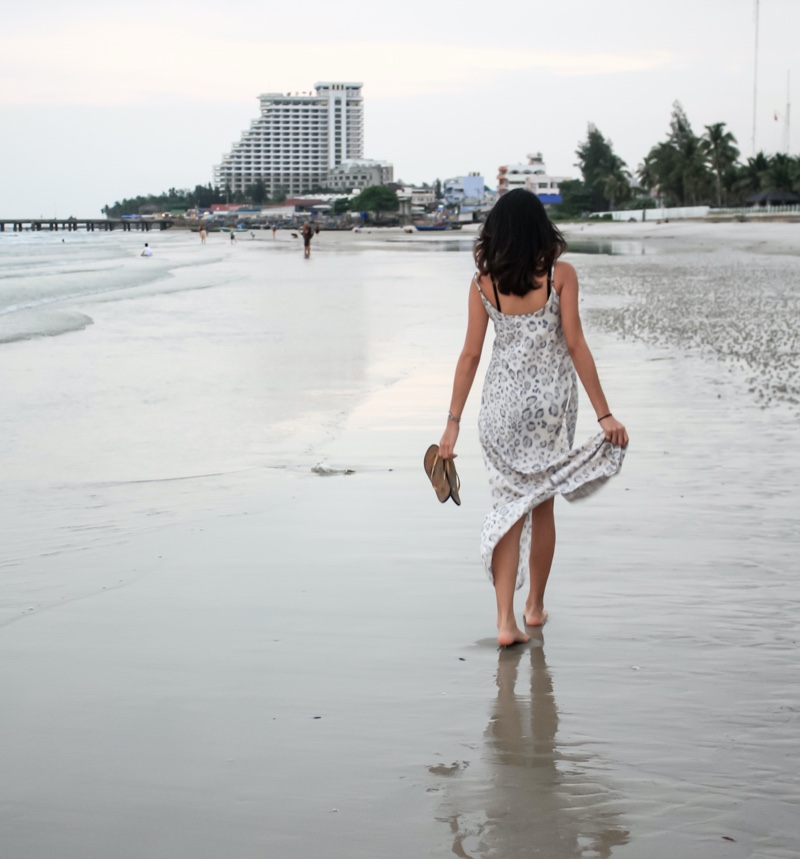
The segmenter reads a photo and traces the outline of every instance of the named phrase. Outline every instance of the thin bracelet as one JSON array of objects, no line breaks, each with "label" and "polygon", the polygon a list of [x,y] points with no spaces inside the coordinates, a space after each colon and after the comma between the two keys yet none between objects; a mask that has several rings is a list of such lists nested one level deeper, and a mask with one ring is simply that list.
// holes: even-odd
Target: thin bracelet
[{"label": "thin bracelet", "polygon": [[449,410],[448,412],[448,420],[449,420],[457,424],[460,424],[461,419],[460,417],[458,418],[453,415]]},{"label": "thin bracelet", "polygon": [[612,412],[607,414],[597,419],[598,423],[605,419],[613,416]]}]

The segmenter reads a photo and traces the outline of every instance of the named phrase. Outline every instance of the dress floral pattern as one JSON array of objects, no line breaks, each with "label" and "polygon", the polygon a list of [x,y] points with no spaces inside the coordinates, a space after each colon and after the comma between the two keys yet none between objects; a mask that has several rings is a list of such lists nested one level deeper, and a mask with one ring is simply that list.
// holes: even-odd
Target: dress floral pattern
[{"label": "dress floral pattern", "polygon": [[483,389],[479,420],[479,434],[490,485],[493,508],[485,518],[481,540],[481,553],[486,573],[493,582],[492,557],[497,543],[519,519],[526,517],[520,543],[520,559],[516,587],[521,588],[528,574],[531,533],[531,509],[559,493],[571,502],[592,494],[621,469],[625,449],[608,443],[601,431],[577,448],[573,447],[578,407],[577,375],[562,330],[559,297],[554,287],[543,309],[526,315],[502,314],[486,299],[475,278],[474,283],[495,329],[494,346]]}]

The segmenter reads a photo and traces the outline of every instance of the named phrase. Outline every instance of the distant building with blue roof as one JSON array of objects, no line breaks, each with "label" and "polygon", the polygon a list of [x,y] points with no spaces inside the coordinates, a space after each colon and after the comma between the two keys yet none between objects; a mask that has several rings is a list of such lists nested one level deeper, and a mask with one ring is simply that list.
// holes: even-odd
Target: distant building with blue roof
[{"label": "distant building with blue roof", "polygon": [[570,177],[554,176],[548,174],[541,152],[527,155],[527,164],[513,164],[499,167],[498,177],[498,197],[516,188],[524,188],[536,194],[545,205],[561,203],[560,182],[569,181]]}]

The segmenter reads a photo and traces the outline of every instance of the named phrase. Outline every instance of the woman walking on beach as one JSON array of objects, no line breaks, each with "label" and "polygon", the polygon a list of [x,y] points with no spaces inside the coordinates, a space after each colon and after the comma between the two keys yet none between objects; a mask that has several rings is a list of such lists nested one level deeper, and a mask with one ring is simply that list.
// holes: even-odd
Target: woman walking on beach
[{"label": "woman walking on beach", "polygon": [[306,221],[303,226],[302,231],[302,236],[304,244],[304,258],[310,258],[310,245],[314,232],[310,223]]},{"label": "woman walking on beach", "polygon": [[[612,415],[601,386],[594,360],[582,332],[578,304],[578,279],[572,265],[557,261],[567,246],[560,232],[550,221],[540,200],[530,192],[519,188],[502,196],[489,214],[475,246],[477,271],[470,285],[467,337],[457,364],[446,427],[439,446],[440,459],[453,459],[462,413],[479,364],[489,319],[495,326],[494,347],[485,380],[479,417],[479,435],[489,476],[493,506],[484,523],[480,545],[484,566],[496,590],[498,643],[505,646],[530,640],[517,624],[513,612],[514,592],[530,574],[530,586],[523,617],[526,625],[537,628],[545,623],[544,595],[555,549],[554,496],[560,493],[569,500],[587,496],[620,470],[628,437],[625,426]],[[577,411],[577,373],[597,415],[601,430],[581,447],[573,448]]]}]

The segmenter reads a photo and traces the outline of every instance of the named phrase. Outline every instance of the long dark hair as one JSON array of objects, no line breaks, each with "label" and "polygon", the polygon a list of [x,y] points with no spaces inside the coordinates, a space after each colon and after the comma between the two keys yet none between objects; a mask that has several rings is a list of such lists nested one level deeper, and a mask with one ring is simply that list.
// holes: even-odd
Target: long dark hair
[{"label": "long dark hair", "polygon": [[540,286],[533,279],[548,274],[554,263],[566,250],[567,244],[563,236],[550,220],[540,199],[528,190],[518,188],[501,196],[488,215],[475,244],[474,257],[479,272],[492,278],[501,293],[523,296]]}]

